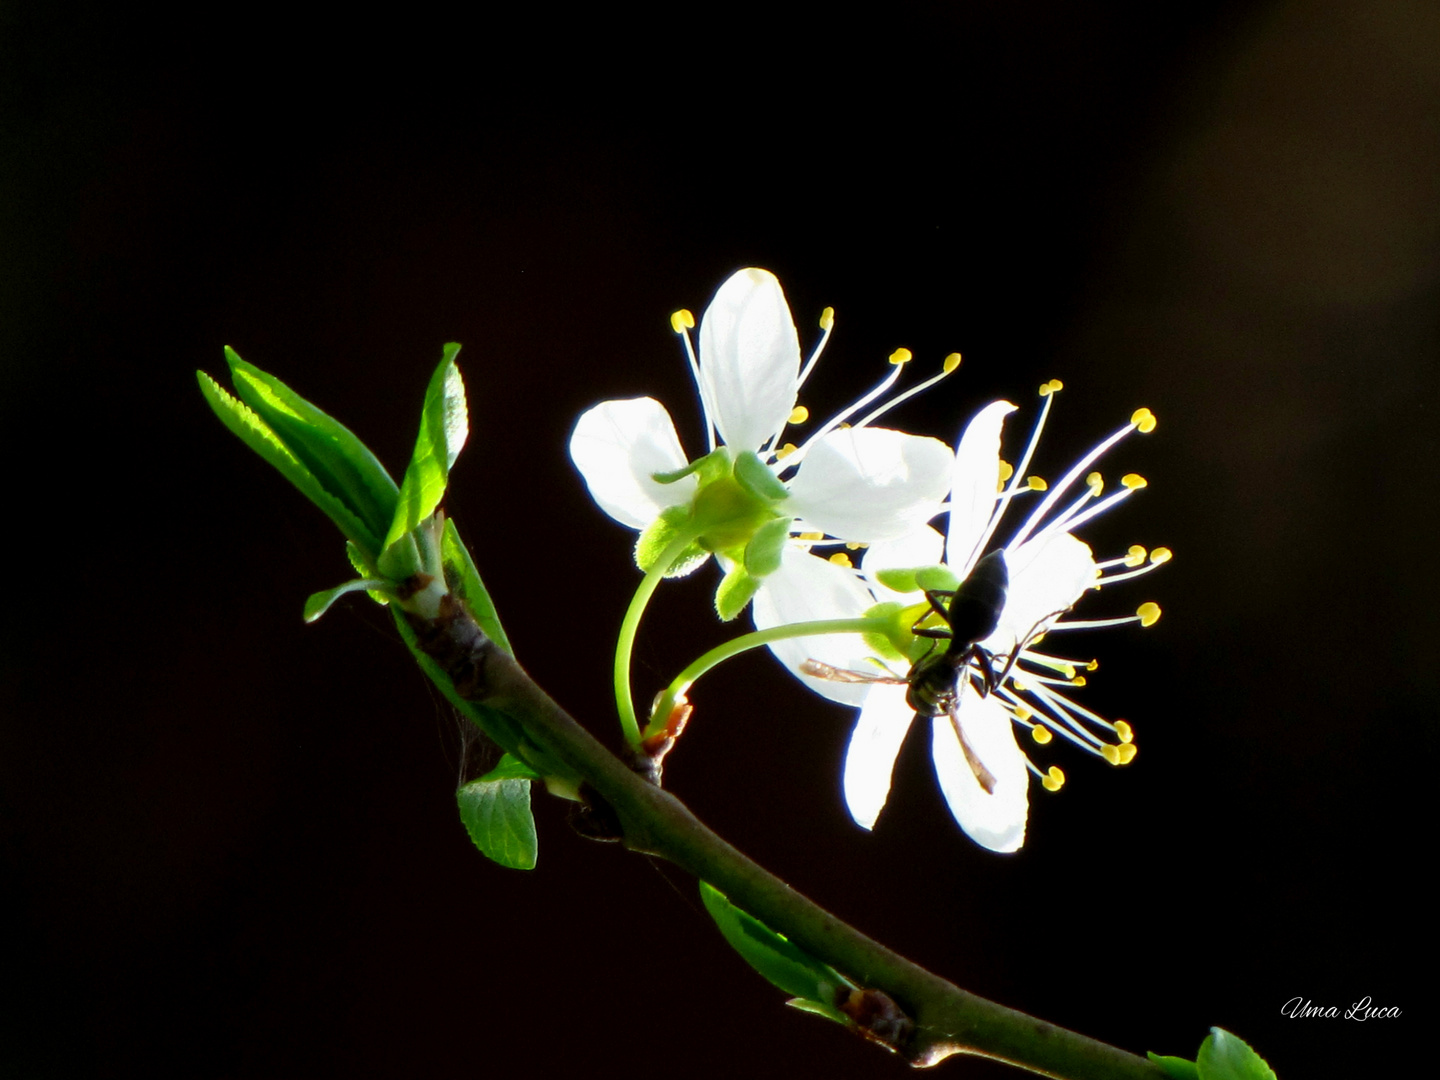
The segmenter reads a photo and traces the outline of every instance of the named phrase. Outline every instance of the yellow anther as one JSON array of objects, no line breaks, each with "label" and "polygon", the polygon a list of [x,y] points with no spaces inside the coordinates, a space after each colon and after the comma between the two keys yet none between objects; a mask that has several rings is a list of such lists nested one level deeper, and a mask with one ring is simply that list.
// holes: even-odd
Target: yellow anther
[{"label": "yellow anther", "polygon": [[860,542],[851,541],[846,543],[846,548],[851,551],[858,550],[863,546]]},{"label": "yellow anther", "polygon": [[1013,465],[1002,459],[999,462],[999,479],[1003,482],[1008,480],[1014,473]]},{"label": "yellow anther", "polygon": [[789,424],[796,425],[805,423],[809,417],[809,413],[808,408],[798,405],[791,411],[788,420]]},{"label": "yellow anther", "polygon": [[812,532],[805,532],[798,534],[798,539],[805,541],[821,541],[824,537],[824,532],[814,531]]},{"label": "yellow anther", "polygon": [[1140,408],[1132,414],[1131,421],[1141,433],[1149,433],[1155,429],[1157,422],[1155,415],[1147,408]]},{"label": "yellow anther", "polygon": [[1128,550],[1124,560],[1124,564],[1129,567],[1137,567],[1143,564],[1147,553],[1145,547],[1138,545],[1132,545]]},{"label": "yellow anther", "polygon": [[1048,490],[1048,484],[1041,478],[1037,476],[1031,476],[1026,478],[1026,484],[1029,490],[1036,491],[1043,491]]},{"label": "yellow anther", "polygon": [[1140,618],[1142,626],[1147,627],[1152,625],[1159,620],[1161,614],[1161,610],[1159,606],[1153,602],[1146,602],[1138,608],[1136,614]]},{"label": "yellow anther", "polygon": [[1103,744],[1099,749],[1099,751],[1106,761],[1112,765],[1120,765],[1120,755],[1119,746],[1112,744]]},{"label": "yellow anther", "polygon": [[798,448],[796,444],[787,442],[775,452],[776,460],[782,460],[795,453]]},{"label": "yellow anther", "polygon": [[888,359],[891,364],[900,365],[908,362],[913,358],[913,354],[909,349],[901,347],[896,349],[889,357]]},{"label": "yellow anther", "polygon": [[1122,744],[1127,744],[1133,742],[1133,730],[1130,724],[1123,720],[1117,720],[1114,724],[1115,731]]},{"label": "yellow anther", "polygon": [[853,566],[849,557],[844,552],[837,552],[829,557],[828,561],[838,566],[849,568]]},{"label": "yellow anther", "polygon": [[827,306],[822,311],[819,321],[819,325],[822,330],[828,331],[832,329],[834,324],[834,311],[833,307]]},{"label": "yellow anther", "polygon": [[1053,736],[1049,729],[1042,725],[1036,725],[1031,730],[1031,737],[1037,744],[1044,745],[1049,744],[1052,740]]},{"label": "yellow anther", "polygon": [[1123,765],[1128,765],[1135,757],[1138,752],[1137,746],[1132,743],[1125,743],[1118,746],[1118,764]]},{"label": "yellow anther", "polygon": [[1153,550],[1150,556],[1151,563],[1158,564],[1170,561],[1173,556],[1173,554],[1169,548],[1161,547]]},{"label": "yellow anther", "polygon": [[1066,663],[1059,668],[1066,678],[1072,680],[1076,677],[1076,669],[1072,664]]},{"label": "yellow anther", "polygon": [[1090,490],[1092,497],[1098,497],[1103,491],[1104,484],[1103,478],[1099,472],[1095,471],[1087,475],[1085,481]]},{"label": "yellow anther", "polygon": [[1059,790],[1063,787],[1065,780],[1065,776],[1062,770],[1058,767],[1052,765],[1045,776],[1041,778],[1042,785],[1045,789],[1054,792]]},{"label": "yellow anther", "polygon": [[1063,389],[1063,383],[1057,379],[1052,379],[1041,385],[1039,389],[1039,395],[1045,397],[1050,395]]},{"label": "yellow anther", "polygon": [[1027,684],[1020,679],[1012,677],[1011,682],[1013,689],[1018,692],[1028,692],[1029,688]]},{"label": "yellow anther", "polygon": [[1147,486],[1147,480],[1138,474],[1130,473],[1121,478],[1121,484],[1128,489],[1139,489]]},{"label": "yellow anther", "polygon": [[1029,639],[1028,646],[1032,647],[1044,641],[1046,635],[1042,632]]},{"label": "yellow anther", "polygon": [[946,375],[953,373],[960,365],[962,361],[962,357],[960,353],[956,352],[946,356],[941,367]]},{"label": "yellow anther", "polygon": [[683,333],[685,329],[694,328],[695,324],[693,315],[688,309],[680,309],[673,313],[670,318],[672,329],[676,334]]},{"label": "yellow anther", "polygon": [[1077,675],[1070,679],[1070,684],[1081,688],[1086,685],[1087,681],[1085,677],[1080,675]]},{"label": "yellow anther", "polygon": [[1017,719],[1023,721],[1029,721],[1033,716],[1033,712],[1027,706],[1019,705],[1014,708],[1014,714]]},{"label": "yellow anther", "polygon": [[1093,672],[1099,668],[1098,659],[1091,659],[1086,665],[1086,670]]}]

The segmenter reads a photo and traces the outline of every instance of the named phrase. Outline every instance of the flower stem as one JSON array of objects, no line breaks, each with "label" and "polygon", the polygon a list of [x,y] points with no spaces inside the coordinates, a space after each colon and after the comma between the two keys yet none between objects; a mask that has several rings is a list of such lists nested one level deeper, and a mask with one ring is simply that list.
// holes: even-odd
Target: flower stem
[{"label": "flower stem", "polygon": [[677,535],[665,549],[650,571],[645,574],[632,599],[623,619],[616,644],[613,680],[617,710],[625,739],[632,749],[639,750],[641,737],[630,687],[630,670],[634,641],[642,616],[658,584],[682,553],[696,538],[698,533],[687,530]]},{"label": "flower stem", "polygon": [[666,722],[676,702],[701,676],[720,663],[744,652],[781,640],[800,637],[845,633],[884,632],[886,619],[862,618],[816,620],[782,625],[742,635],[707,651],[678,674],[664,692],[644,733],[646,737],[656,733]]}]

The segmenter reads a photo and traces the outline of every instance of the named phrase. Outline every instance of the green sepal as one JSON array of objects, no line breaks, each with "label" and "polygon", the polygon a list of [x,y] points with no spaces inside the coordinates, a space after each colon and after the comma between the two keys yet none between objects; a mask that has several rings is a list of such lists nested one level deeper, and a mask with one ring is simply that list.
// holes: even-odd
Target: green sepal
[{"label": "green sepal", "polygon": [[1173,1080],[1199,1080],[1199,1074],[1196,1062],[1179,1057],[1158,1055],[1147,1051],[1147,1056],[1149,1060],[1163,1070]]},{"label": "green sepal", "polygon": [[383,542],[382,560],[389,549],[433,514],[443,498],[448,480],[448,473],[468,437],[468,415],[463,382],[454,359],[461,346],[456,342],[443,346],[442,360],[433,373],[427,388],[420,427],[411,461],[405,472]]},{"label": "green sepal", "polygon": [[770,468],[765,465],[752,450],[737,454],[734,465],[734,474],[737,481],[750,493],[769,502],[778,502],[789,498],[790,492]]},{"label": "green sepal", "polygon": [[1277,1080],[1275,1073],[1261,1057],[1240,1038],[1218,1027],[1211,1027],[1211,1033],[1201,1045],[1196,1062],[1199,1080]]},{"label": "green sepal", "polygon": [[758,580],[776,572],[780,566],[783,552],[789,539],[792,519],[785,517],[778,517],[767,522],[759,528],[744,549],[744,565],[747,572]]},{"label": "green sepal", "polygon": [[806,1005],[791,1004],[848,1024],[848,1020],[832,1005],[841,992],[855,989],[855,985],[825,964],[799,948],[783,936],[733,905],[726,897],[707,883],[700,882],[702,902],[729,945],[753,968],[774,985]]},{"label": "green sepal", "polygon": [[919,568],[914,571],[916,586],[921,590],[948,591],[954,591],[959,588],[960,580],[953,570],[947,565],[938,564],[931,566]]},{"label": "green sepal", "polygon": [[544,779],[522,760],[507,752],[503,754],[497,765],[479,779],[480,781],[493,782],[501,780],[512,779],[535,781]]},{"label": "green sepal", "polygon": [[365,590],[373,592],[393,584],[386,579],[376,578],[362,578],[351,580],[330,589],[315,593],[308,597],[304,606],[304,622],[309,623],[316,621],[341,596],[351,592]]},{"label": "green sepal", "polygon": [[364,524],[368,536],[355,539],[369,550],[379,552],[381,539],[394,516],[398,490],[392,478],[367,447],[351,431],[293,391],[277,378],[246,362],[227,346],[225,354],[235,389],[241,399],[258,415],[325,489]]},{"label": "green sepal", "polygon": [[677,470],[657,472],[650,475],[656,483],[669,484],[693,474],[697,475],[702,486],[730,472],[731,466],[729,453],[726,448],[720,447]]},{"label": "green sepal", "polygon": [[455,580],[451,587],[456,590],[485,634],[509,655],[514,654],[490,596],[467,549],[459,537],[457,529],[452,519],[446,518],[442,540],[442,561],[447,570],[447,580],[452,574]]},{"label": "green sepal", "polygon": [[833,1006],[799,997],[795,997],[786,1001],[786,1005],[795,1009],[823,1017],[849,1027],[853,1025],[853,1021],[838,1009]]},{"label": "green sepal", "polygon": [[368,544],[373,551],[379,538],[341,499],[330,493],[320,481],[257,413],[228,392],[206,373],[197,371],[197,377],[203,395],[223,424],[253,451],[277,470],[310,501],[329,517],[352,543],[363,550]]},{"label": "green sepal", "polygon": [[716,611],[722,621],[730,621],[740,614],[748,604],[758,589],[760,581],[749,574],[743,566],[735,565],[727,572],[717,589],[715,596]]},{"label": "green sepal", "polygon": [[536,865],[537,837],[530,805],[530,780],[513,778],[491,779],[483,778],[463,785],[456,794],[461,820],[473,843],[488,858],[508,868],[530,870]]},{"label": "green sepal", "polygon": [[[685,505],[666,508],[640,533],[635,546],[635,559],[638,567],[648,574],[657,564],[666,551],[681,533],[690,529],[690,508]],[[692,541],[663,575],[671,578],[685,576],[700,566],[711,554]]]},{"label": "green sepal", "polygon": [[887,631],[867,631],[862,634],[862,638],[869,649],[883,658],[895,661],[909,662],[912,658],[907,650],[914,637],[909,630],[910,623],[903,620],[901,613],[905,611],[905,606],[895,601],[886,601],[873,606],[865,612],[866,619],[882,617],[889,621]]}]

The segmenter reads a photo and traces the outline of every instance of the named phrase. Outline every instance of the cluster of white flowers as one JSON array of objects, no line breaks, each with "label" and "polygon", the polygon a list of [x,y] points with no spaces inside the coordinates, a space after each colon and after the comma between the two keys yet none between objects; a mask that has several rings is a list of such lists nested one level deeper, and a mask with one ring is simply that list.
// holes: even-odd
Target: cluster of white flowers
[{"label": "cluster of white flowers", "polygon": [[[948,565],[951,579],[962,582],[988,549],[1010,504],[1023,495],[1040,500],[1002,547],[1009,585],[994,632],[976,644],[1005,675],[988,695],[976,665],[960,671],[956,715],[932,718],[932,754],[942,790],[955,819],[975,841],[994,851],[1014,851],[1023,844],[1031,772],[1053,791],[1064,781],[1060,769],[1038,770],[1015,741],[1016,725],[1043,745],[1056,733],[1118,765],[1135,756],[1130,727],[1123,721],[1111,723],[1069,700],[1060,689],[1084,684],[1080,671],[1096,665],[1038,652],[1039,637],[1051,631],[1159,618],[1153,603],[1124,619],[1082,622],[1062,618],[1086,590],[1147,571],[1169,559],[1169,551],[1133,548],[1123,557],[1098,563],[1073,531],[1145,485],[1130,475],[1109,495],[1092,463],[1131,431],[1151,431],[1155,417],[1144,409],[1088,453],[1053,488],[1025,474],[1059,382],[1042,386],[1043,409],[1016,469],[999,458],[1002,427],[1015,405],[996,401],[974,416],[955,451],[938,441],[872,425],[883,412],[936,380],[885,400],[910,354],[897,350],[892,375],[797,446],[781,442],[786,426],[806,422],[796,399],[818,358],[834,319],[828,308],[820,322],[825,335],[802,369],[798,338],[779,282],[766,271],[747,268],[724,282],[702,319],[698,359],[686,331],[695,324],[688,312],[677,312],[671,323],[684,339],[706,418],[709,468],[689,463],[665,407],[651,398],[603,402],[582,415],[571,439],[570,452],[598,505],[617,520],[644,533],[660,522],[699,518],[697,543],[668,570],[686,572],[713,551],[732,580],[740,574],[746,583],[718,605],[726,618],[752,600],[758,630],[815,620],[856,619],[887,604],[909,628],[931,610],[913,575],[885,573]],[[939,645],[903,633],[913,647],[905,653],[870,633],[789,638],[770,645],[783,664],[818,694],[860,709],[844,768],[844,796],[856,823],[871,829],[888,796],[893,763],[914,716],[902,677],[883,679],[883,666]],[[836,681],[810,673],[827,668],[882,677]],[[959,733],[989,774],[983,787],[965,753]],[[852,566],[845,547],[866,549],[860,567]],[[943,513],[949,517],[944,537],[929,523]],[[951,355],[937,379],[954,370],[960,358]],[[756,460],[765,467],[761,481],[753,478]]]}]

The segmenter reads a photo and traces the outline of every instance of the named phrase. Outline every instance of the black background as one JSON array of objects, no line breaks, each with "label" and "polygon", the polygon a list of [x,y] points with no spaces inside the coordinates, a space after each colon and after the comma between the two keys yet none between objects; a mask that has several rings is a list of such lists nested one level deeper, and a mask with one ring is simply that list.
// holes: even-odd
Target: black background
[{"label": "black background", "polygon": [[[1285,1078],[1391,1073],[1435,1000],[1418,976],[1436,958],[1427,885],[1434,748],[1436,352],[1440,329],[1440,15],[1427,3],[1295,0],[1273,4],[915,4],[793,11],[717,5],[644,18],[608,7],[460,15],[415,4],[372,19],[351,8],[243,7],[219,15],[40,4],[0,5],[0,402],[10,482],[0,736],[0,850],[8,919],[0,1073],[17,1076],[420,1076],[483,1070],[630,1076],[901,1076],[904,1065],[796,1012],[723,946],[683,876],[572,834],[559,803],[537,798],[541,864],[529,875],[498,869],[472,850],[453,809],[457,726],[372,604],[352,598],[313,627],[299,621],[304,596],[349,576],[335,529],[217,423],[196,392],[194,368],[221,373],[226,343],[352,426],[399,475],[441,342],[462,341],[473,431],[448,497],[527,668],[592,730],[615,742],[607,656],[635,575],[629,534],[590,504],[564,450],[573,418],[598,399],[648,394],[668,403],[689,450],[699,449],[698,409],[667,315],[703,305],[734,268],[764,265],[784,282],[804,341],[829,303],[838,329],[805,401],[823,415],[869,385],[901,344],[926,368],[961,350],[962,373],[894,416],[896,425],[952,440],[973,410],[1000,395],[1032,407],[1041,380],[1066,381],[1037,469],[1049,476],[1144,404],[1161,423],[1105,466],[1147,475],[1150,488],[1084,535],[1100,553],[1166,543],[1177,557],[1163,573],[1088,602],[1101,615],[1155,598],[1166,613],[1156,628],[1096,634],[1077,647],[1103,660],[1083,701],[1136,724],[1141,756],[1124,771],[1053,748],[1070,781],[1060,795],[1035,794],[1026,848],[1001,858],[969,844],[943,809],[922,739],[903,752],[890,805],[872,835],[851,825],[837,790],[850,713],[810,695],[759,654],[708,677],[666,783],[723,835],[855,925],[965,987],[1130,1049],[1192,1054],[1211,1023],[1245,1036]],[[663,590],[638,644],[637,693],[644,697],[724,633],[707,610],[714,571]],[[1292,997],[1343,1008],[1366,996],[1404,1015],[1366,1023],[1282,1017]],[[997,1065],[954,1059],[955,1076],[1014,1076]]]}]

